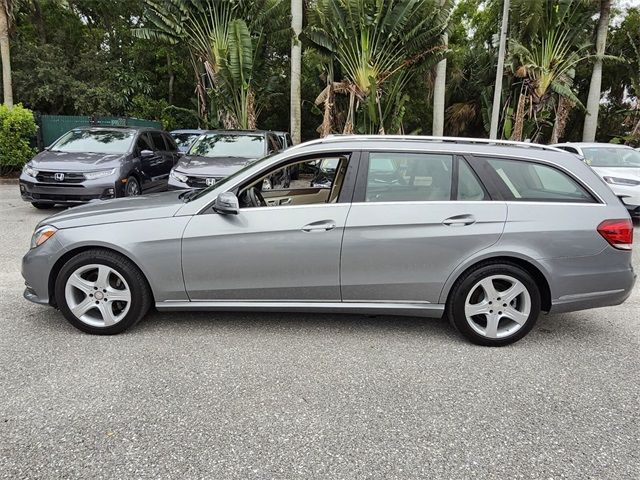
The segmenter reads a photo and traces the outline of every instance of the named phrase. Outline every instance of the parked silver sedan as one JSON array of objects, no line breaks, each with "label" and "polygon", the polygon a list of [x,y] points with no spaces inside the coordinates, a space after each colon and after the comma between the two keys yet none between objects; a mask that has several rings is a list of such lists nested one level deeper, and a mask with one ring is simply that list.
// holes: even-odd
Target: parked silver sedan
[{"label": "parked silver sedan", "polygon": [[[93,334],[116,334],[139,322],[153,304],[159,311],[188,310],[314,311],[447,317],[462,334],[477,344],[497,346],[515,342],[530,331],[541,312],[562,312],[620,304],[630,294],[635,278],[631,261],[632,223],[624,207],[595,173],[575,156],[551,147],[467,139],[337,136],[303,144],[253,163],[210,188],[98,202],[56,214],[38,224],[23,264],[27,300],[58,307],[73,326]],[[287,187],[273,182],[263,192],[264,180],[282,177],[277,172],[294,167],[300,173]]]}]

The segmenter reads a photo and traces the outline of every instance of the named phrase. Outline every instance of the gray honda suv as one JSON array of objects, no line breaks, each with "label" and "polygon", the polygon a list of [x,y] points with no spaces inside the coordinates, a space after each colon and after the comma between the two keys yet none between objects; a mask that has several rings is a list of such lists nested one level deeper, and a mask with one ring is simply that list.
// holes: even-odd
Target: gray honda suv
[{"label": "gray honda suv", "polygon": [[[134,198],[97,202],[52,216],[38,224],[22,266],[27,300],[56,307],[77,329],[96,334],[116,334],[132,326],[154,305],[160,311],[209,310],[337,312],[445,317],[470,341],[491,347],[512,343],[529,333],[541,312],[563,312],[620,304],[630,295],[635,279],[631,253],[633,227],[626,209],[596,173],[572,154],[550,147],[509,142],[421,137],[336,136],[309,142],[257,161],[207,189],[171,192]],[[300,173],[288,186],[273,182],[264,190],[265,179],[281,178],[278,172],[293,167]]]},{"label": "gray honda suv", "polygon": [[78,127],[69,131],[25,165],[19,180],[22,199],[33,204],[37,208],[52,208],[55,204],[74,205],[96,200],[138,195],[142,193],[166,190],[170,172],[179,157],[176,144],[167,133],[157,129],[134,127]]}]

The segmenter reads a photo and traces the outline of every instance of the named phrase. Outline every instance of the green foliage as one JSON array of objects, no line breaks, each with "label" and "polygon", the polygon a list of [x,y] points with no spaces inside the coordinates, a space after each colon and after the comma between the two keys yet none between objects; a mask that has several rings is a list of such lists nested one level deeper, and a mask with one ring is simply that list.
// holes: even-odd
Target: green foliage
[{"label": "green foliage", "polygon": [[25,108],[20,104],[15,105],[11,110],[4,105],[0,104],[0,175],[4,175],[20,168],[36,153],[36,149],[29,144],[37,132],[37,127],[33,116],[33,112]]}]

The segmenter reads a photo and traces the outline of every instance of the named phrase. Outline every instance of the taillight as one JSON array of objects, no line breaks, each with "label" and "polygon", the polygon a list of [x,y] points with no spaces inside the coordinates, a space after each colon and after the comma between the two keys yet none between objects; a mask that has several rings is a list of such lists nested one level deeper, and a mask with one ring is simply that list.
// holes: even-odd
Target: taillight
[{"label": "taillight", "polygon": [[631,219],[627,218],[628,219],[618,219],[606,220],[598,225],[597,230],[609,244],[616,248],[626,250],[631,250],[633,241],[633,225]]}]

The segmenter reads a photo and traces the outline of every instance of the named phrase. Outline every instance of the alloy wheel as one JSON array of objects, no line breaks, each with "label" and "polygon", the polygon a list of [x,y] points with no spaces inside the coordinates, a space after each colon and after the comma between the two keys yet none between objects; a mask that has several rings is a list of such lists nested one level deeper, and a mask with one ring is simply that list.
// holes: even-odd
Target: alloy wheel
[{"label": "alloy wheel", "polygon": [[85,324],[95,327],[109,327],[121,321],[127,314],[131,305],[131,291],[128,284],[121,274],[111,267],[101,264],[89,264],[76,269],[68,278],[65,287],[65,299],[69,309],[76,318]]},{"label": "alloy wheel", "polygon": [[467,322],[475,332],[487,338],[495,339],[507,337],[514,334],[524,326],[530,316],[532,305],[531,296],[525,285],[519,280],[509,275],[492,275],[479,280],[470,290],[466,298],[464,309]]}]

